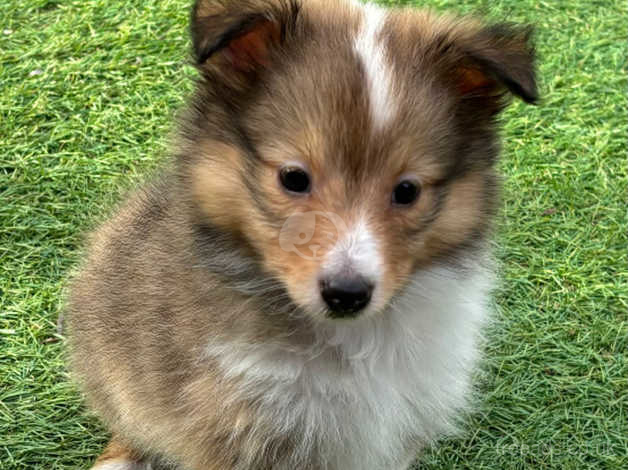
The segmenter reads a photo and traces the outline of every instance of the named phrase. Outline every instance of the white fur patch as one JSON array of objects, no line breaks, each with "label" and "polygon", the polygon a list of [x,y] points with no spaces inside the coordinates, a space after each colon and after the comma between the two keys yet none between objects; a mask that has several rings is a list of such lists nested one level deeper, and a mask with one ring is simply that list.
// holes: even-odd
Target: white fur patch
[{"label": "white fur patch", "polygon": [[344,270],[348,270],[354,273],[362,276],[374,282],[379,280],[381,268],[381,259],[378,247],[377,241],[369,229],[365,221],[360,220],[342,237],[326,255],[322,268],[324,273],[337,274]]},{"label": "white fur patch", "polygon": [[[469,391],[472,371],[477,355],[478,334],[486,314],[486,301],[492,278],[486,270],[474,261],[463,271],[445,267],[434,268],[417,273],[406,290],[385,311],[370,317],[362,316],[353,321],[320,324],[317,344],[300,349],[294,347],[287,351],[274,344],[211,343],[206,354],[216,358],[225,376],[240,380],[240,393],[230,396],[229,400],[254,400],[260,404],[255,419],[258,425],[253,429],[252,442],[271,442],[288,434],[297,435],[299,445],[292,457],[277,468],[297,468],[294,463],[305,461],[314,453],[324,459],[329,470],[359,470],[375,468],[405,470],[419,449],[441,435],[455,430],[456,413],[465,406]],[[276,436],[267,434],[269,429],[275,430]]]},{"label": "white fur patch", "polygon": [[125,459],[117,459],[110,461],[106,461],[91,468],[91,470],[152,470],[152,466],[148,464],[139,463]]},{"label": "white fur patch", "polygon": [[361,6],[363,13],[362,26],[354,42],[354,48],[363,65],[366,75],[371,114],[375,128],[381,129],[394,118],[396,107],[394,100],[392,72],[387,60],[385,47],[380,38],[386,15],[385,10],[373,4],[366,4]]}]

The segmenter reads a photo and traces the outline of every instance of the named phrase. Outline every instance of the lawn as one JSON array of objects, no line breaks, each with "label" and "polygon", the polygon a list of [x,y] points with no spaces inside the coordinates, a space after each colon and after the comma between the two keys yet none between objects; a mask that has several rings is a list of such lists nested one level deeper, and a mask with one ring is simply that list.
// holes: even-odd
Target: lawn
[{"label": "lawn", "polygon": [[[477,12],[498,20],[525,21],[536,25],[542,101],[535,108],[516,103],[504,114],[504,198],[496,241],[502,281],[495,297],[495,321],[488,334],[485,359],[477,378],[479,400],[476,412],[466,418],[466,434],[443,443],[424,455],[422,469],[628,469],[628,276],[626,222],[627,51],[628,9],[625,0],[428,0],[417,3],[463,12]],[[96,419],[86,414],[79,394],[64,370],[64,339],[55,333],[67,277],[78,261],[83,233],[106,211],[119,192],[153,167],[166,154],[177,109],[191,88],[187,30],[189,0],[1,0],[0,5],[0,469],[86,469],[108,437]]]}]

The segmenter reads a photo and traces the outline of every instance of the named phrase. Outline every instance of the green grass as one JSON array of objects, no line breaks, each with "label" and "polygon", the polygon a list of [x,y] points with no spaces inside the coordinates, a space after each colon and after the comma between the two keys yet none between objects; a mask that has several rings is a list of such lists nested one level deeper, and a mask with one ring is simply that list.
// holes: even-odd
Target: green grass
[{"label": "green grass", "polygon": [[[424,469],[628,469],[628,282],[626,222],[626,61],[627,4],[619,0],[505,0],[485,1],[433,0],[417,3],[536,24],[542,101],[537,108],[515,103],[505,114],[503,173],[505,177],[505,193],[497,243],[503,280],[496,296],[496,321],[489,334],[484,365],[478,376],[479,410],[468,418],[464,437],[444,442],[424,456]],[[3,0],[0,5],[0,469],[57,469],[86,468],[108,437],[96,420],[85,414],[78,392],[68,381],[64,368],[64,342],[55,333],[65,279],[77,261],[82,234],[114,199],[118,189],[153,166],[165,154],[175,112],[191,87],[187,31],[188,0]]]}]

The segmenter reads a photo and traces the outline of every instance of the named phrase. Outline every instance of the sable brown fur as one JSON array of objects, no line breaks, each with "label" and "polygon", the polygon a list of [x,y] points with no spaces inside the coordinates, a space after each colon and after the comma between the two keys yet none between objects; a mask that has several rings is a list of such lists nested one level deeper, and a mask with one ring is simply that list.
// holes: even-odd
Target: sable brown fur
[{"label": "sable brown fur", "polygon": [[[191,470],[287,469],[338,470],[328,442],[311,436],[306,453],[303,441],[308,422],[298,422],[289,433],[278,434],[272,421],[259,418],[265,411],[260,397],[243,395],[244,375],[227,375],[219,357],[207,353],[208,344],[272,345],[287,351],[299,351],[314,347],[325,319],[307,309],[308,287],[320,264],[281,249],[277,238],[287,217],[294,212],[321,211],[337,213],[349,225],[365,216],[385,258],[381,288],[381,311],[407,288],[408,279],[415,273],[441,264],[456,266],[459,259],[484,250],[497,200],[497,176],[493,168],[499,151],[494,119],[512,93],[531,103],[537,99],[529,29],[510,25],[487,26],[477,20],[438,16],[428,11],[392,10],[387,16],[384,37],[395,86],[397,113],[385,130],[375,128],[365,85],[365,71],[351,44],[363,21],[348,3],[322,0],[198,0],[190,19],[194,56],[201,77],[183,119],[173,162],[120,206],[114,216],[93,233],[81,272],[72,282],[67,308],[72,370],[83,387],[89,404],[117,437],[93,468],[120,460]],[[276,173],[286,161],[299,157],[306,162],[317,191],[300,199],[280,191]],[[410,172],[421,176],[421,196],[415,205],[404,211],[389,210],[389,196],[400,175]],[[323,254],[333,249],[325,235],[334,228],[323,220],[312,237]],[[399,436],[403,450],[410,453],[429,443],[418,435]],[[347,367],[340,357],[338,369]]]}]

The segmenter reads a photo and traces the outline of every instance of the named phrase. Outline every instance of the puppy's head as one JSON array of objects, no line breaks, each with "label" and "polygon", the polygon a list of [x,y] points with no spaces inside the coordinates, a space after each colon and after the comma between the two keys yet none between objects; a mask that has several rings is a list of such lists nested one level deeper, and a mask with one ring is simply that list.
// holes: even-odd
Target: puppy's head
[{"label": "puppy's head", "polygon": [[530,103],[537,99],[529,29],[508,25],[487,26],[475,20],[440,17],[426,11],[388,10],[355,1],[317,0],[199,0],[194,8],[191,27],[196,61],[202,77],[187,127],[190,145],[183,159],[187,188],[205,220],[241,241],[266,274],[281,282],[293,302],[317,319],[377,315],[406,284],[414,272],[474,247],[485,237],[497,195],[494,166],[498,150],[493,122],[510,92]]}]

